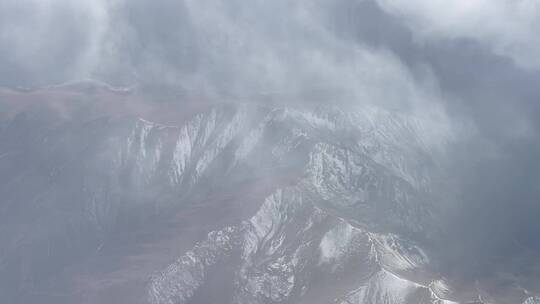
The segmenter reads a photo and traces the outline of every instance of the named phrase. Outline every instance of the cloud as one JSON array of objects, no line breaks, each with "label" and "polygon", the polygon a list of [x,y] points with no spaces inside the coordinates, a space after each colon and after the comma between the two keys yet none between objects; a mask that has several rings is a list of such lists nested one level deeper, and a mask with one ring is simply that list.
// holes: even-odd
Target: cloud
[{"label": "cloud", "polygon": [[488,46],[497,54],[511,58],[522,68],[533,69],[540,69],[540,37],[537,33],[537,29],[540,28],[540,2],[533,0],[463,0],[455,1],[431,0],[376,0],[386,12],[401,17],[418,38],[424,40],[436,41],[442,39],[472,39]]},{"label": "cloud", "polygon": [[1,1],[2,9],[0,44],[4,52],[0,58],[0,66],[9,67],[14,73],[0,78],[5,83],[45,84],[83,78],[97,78],[116,83],[166,83],[222,99],[254,100],[266,96],[289,101],[332,103],[370,102],[401,109],[420,108],[437,104],[440,97],[437,81],[428,69],[412,70],[387,48],[374,46],[339,35],[334,25],[339,18],[340,2],[314,1],[253,1],[248,3],[236,0],[225,2],[213,0],[161,0],[155,1],[135,0],[97,1],[45,0]]},{"label": "cloud", "polygon": [[325,22],[325,8],[321,2],[298,1],[293,4],[289,1],[257,2],[253,4],[227,4],[225,8],[219,1],[186,1],[186,5],[197,39],[201,61],[194,74],[199,79],[206,79],[220,94],[249,97],[258,94],[269,94],[288,98],[327,102],[351,101],[384,103],[394,106],[402,106],[436,99],[436,85],[427,72],[422,75],[412,73],[396,56],[384,49],[371,48],[364,44],[338,38]]},{"label": "cloud", "polygon": [[105,29],[107,12],[102,2],[98,1],[42,0],[44,1],[30,0],[16,1],[12,0],[0,1],[0,68],[4,71],[0,77],[1,83],[14,85],[29,83],[51,82],[73,77],[84,73],[97,58],[97,48],[101,34]]}]

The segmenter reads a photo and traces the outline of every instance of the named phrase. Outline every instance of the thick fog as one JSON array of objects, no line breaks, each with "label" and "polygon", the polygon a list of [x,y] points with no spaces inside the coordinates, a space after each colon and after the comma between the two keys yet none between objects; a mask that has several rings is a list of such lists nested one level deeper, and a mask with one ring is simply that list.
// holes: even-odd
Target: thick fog
[{"label": "thick fog", "polygon": [[451,130],[453,142],[445,152],[449,185],[455,189],[442,224],[445,232],[437,245],[444,258],[443,268],[473,276],[486,276],[499,271],[524,271],[526,264],[518,257],[540,253],[540,136],[540,2],[533,0],[461,0],[457,1],[413,0],[278,0],[272,1],[162,0],[0,0],[0,85],[7,87],[41,87],[75,80],[96,79],[118,86],[167,85],[217,101],[331,105],[350,107],[366,103],[421,116]]}]

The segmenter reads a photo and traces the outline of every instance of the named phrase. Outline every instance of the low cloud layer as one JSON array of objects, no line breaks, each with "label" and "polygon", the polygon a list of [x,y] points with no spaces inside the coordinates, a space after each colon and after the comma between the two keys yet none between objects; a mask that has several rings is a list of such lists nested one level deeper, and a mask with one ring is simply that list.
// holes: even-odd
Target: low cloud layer
[{"label": "low cloud layer", "polygon": [[0,82],[7,85],[42,85],[76,79],[96,78],[118,84],[149,83],[166,83],[221,99],[250,100],[270,95],[297,101],[334,102],[368,101],[400,108],[425,107],[440,99],[436,81],[428,68],[412,70],[402,63],[399,57],[389,50],[341,36],[335,25],[344,12],[342,4],[325,1],[259,1],[247,4],[239,1],[171,1],[77,1],[40,1],[4,2],[0,41],[4,53],[0,58],[0,67],[10,72],[2,75]]},{"label": "low cloud layer", "polygon": [[414,33],[418,39],[427,39],[436,41],[443,39],[470,39],[481,43],[492,49],[494,53],[511,58],[516,64],[525,69],[540,68],[540,39],[536,31],[540,26],[540,2],[533,0],[519,0],[515,1],[501,0],[472,0],[468,1],[416,0],[412,1],[402,0],[376,0],[384,10],[403,19],[405,23]]}]

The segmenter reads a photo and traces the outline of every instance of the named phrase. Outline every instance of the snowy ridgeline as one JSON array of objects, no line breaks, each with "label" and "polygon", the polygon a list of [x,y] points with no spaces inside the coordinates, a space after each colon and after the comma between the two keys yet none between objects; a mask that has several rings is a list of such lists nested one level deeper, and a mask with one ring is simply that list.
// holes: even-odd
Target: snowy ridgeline
[{"label": "snowy ridgeline", "polygon": [[447,291],[443,281],[439,280],[423,285],[406,278],[412,272],[421,270],[430,261],[421,249],[394,235],[377,235],[355,227],[343,220],[315,206],[311,200],[303,194],[305,190],[297,187],[278,190],[266,199],[258,212],[250,219],[238,225],[210,233],[207,240],[201,242],[174,263],[153,278],[149,288],[150,303],[187,303],[198,289],[211,293],[210,289],[205,289],[206,274],[209,268],[217,268],[226,256],[237,255],[231,303],[299,303],[315,296],[323,286],[332,286],[330,282],[338,282],[349,289],[337,287],[326,291],[329,303],[453,303],[442,299],[442,294]]}]

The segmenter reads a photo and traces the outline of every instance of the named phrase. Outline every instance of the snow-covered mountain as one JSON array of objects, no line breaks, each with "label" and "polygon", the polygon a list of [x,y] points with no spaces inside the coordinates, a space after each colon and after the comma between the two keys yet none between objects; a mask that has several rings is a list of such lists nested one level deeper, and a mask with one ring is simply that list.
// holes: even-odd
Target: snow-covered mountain
[{"label": "snow-covered mountain", "polygon": [[[468,287],[439,271],[431,240],[437,235],[437,221],[441,207],[440,182],[445,148],[452,140],[451,130],[444,123],[411,114],[397,113],[370,105],[359,105],[346,110],[332,107],[267,107],[249,104],[204,106],[167,123],[132,115],[86,114],[56,106],[48,113],[48,119],[35,120],[33,115],[43,108],[32,106],[2,118],[0,126],[0,162],[2,202],[0,206],[0,299],[17,299],[21,303],[96,303],[236,303],[240,304],[295,303],[384,304],[502,303],[479,283]],[[508,289],[513,301],[522,302],[533,294],[517,285]],[[534,297],[524,303],[534,303]]]},{"label": "snow-covered mountain", "polygon": [[[429,200],[430,171],[437,170],[432,154],[444,144],[449,135],[442,126],[437,137],[422,132],[420,121],[366,106],[347,113],[334,109],[307,111],[292,109],[272,109],[247,139],[255,154],[258,144],[270,142],[265,137],[275,128],[286,130],[272,152],[276,162],[285,160],[301,146],[306,160],[297,181],[285,187],[278,188],[264,199],[259,209],[252,217],[238,223],[210,233],[208,237],[152,278],[149,289],[149,302],[154,303],[206,303],[202,295],[212,294],[212,276],[227,278],[228,289],[226,302],[235,303],[444,303],[444,282],[429,272],[429,257],[415,242],[413,238],[429,228],[434,202]],[[419,166],[418,162],[434,164],[432,168]]]}]

